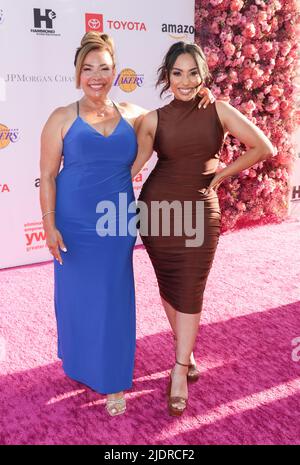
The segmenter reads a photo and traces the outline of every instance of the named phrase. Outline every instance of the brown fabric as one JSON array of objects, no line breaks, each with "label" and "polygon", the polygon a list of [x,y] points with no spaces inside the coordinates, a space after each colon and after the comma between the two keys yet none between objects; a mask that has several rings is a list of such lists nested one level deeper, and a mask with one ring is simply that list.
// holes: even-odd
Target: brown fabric
[{"label": "brown fabric", "polygon": [[[186,102],[175,99],[169,104],[158,110],[158,126],[156,131],[154,148],[158,156],[158,162],[143,186],[139,199],[146,203],[148,207],[148,216],[141,214],[141,225],[148,219],[149,227],[149,236],[141,234],[142,239],[153,265],[157,278],[161,296],[178,311],[191,314],[200,312],[202,308],[203,293],[220,235],[220,210],[217,196],[215,191],[208,195],[201,194],[197,190],[208,186],[215,173],[224,138],[223,129],[214,104],[209,105],[206,109],[198,109],[199,98]],[[150,202],[163,200],[171,201],[178,200],[182,207],[184,201],[193,201],[192,218],[195,227],[196,201],[204,201],[204,241],[202,245],[197,247],[186,247],[185,241],[192,238],[185,235],[178,236],[174,235],[174,217],[171,213],[171,235],[167,237],[162,235],[161,224],[158,236],[151,235],[151,225]]]}]

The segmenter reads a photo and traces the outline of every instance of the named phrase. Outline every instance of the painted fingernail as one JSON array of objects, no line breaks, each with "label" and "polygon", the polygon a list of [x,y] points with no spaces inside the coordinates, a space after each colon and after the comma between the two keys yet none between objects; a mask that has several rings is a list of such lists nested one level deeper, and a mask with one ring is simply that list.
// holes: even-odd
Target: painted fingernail
[{"label": "painted fingernail", "polygon": [[64,247],[63,246],[62,251],[67,252],[67,249]]}]

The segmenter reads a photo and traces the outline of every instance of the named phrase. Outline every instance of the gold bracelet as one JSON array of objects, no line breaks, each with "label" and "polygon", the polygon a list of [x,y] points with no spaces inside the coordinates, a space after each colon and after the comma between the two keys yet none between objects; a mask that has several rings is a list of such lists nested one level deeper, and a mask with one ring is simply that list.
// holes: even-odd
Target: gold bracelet
[{"label": "gold bracelet", "polygon": [[53,211],[49,211],[45,213],[42,215],[42,219],[47,215],[51,213],[55,213],[55,210],[51,210]]}]

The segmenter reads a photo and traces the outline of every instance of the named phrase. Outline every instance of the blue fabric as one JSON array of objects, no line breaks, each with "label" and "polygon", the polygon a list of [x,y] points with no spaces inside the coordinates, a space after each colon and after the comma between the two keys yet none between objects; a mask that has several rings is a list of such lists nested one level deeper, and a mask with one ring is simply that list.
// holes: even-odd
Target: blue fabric
[{"label": "blue fabric", "polygon": [[[71,378],[87,385],[97,392],[105,394],[129,389],[132,385],[135,349],[135,301],[132,256],[136,236],[118,234],[118,201],[119,193],[127,194],[127,205],[135,201],[130,170],[137,151],[137,143],[134,130],[127,121],[121,118],[112,134],[106,138],[79,116],[78,116],[65,136],[63,146],[64,166],[56,179],[56,224],[63,237],[67,249],[66,253],[62,252],[63,266],[54,259],[55,293],[55,309],[58,333],[58,355],[62,360],[65,373]],[[117,235],[102,237],[97,233],[96,224],[103,214],[96,212],[97,203],[103,200],[109,200],[115,203],[117,212],[116,227]],[[128,221],[136,215],[131,213],[124,221]]]}]

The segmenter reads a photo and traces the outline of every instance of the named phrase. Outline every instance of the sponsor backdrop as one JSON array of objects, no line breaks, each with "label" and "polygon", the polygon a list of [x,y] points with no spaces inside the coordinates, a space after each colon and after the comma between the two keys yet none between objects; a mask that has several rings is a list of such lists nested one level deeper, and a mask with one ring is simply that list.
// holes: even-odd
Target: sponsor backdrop
[{"label": "sponsor backdrop", "polygon": [[300,218],[300,59],[299,62],[298,72],[295,80],[296,94],[296,100],[298,119],[298,127],[294,134],[293,140],[296,148],[296,157],[293,174],[291,178],[291,193],[289,207],[289,214],[293,217]]},{"label": "sponsor backdrop", "polygon": [[[1,44],[0,83],[0,197],[1,228],[0,233],[0,268],[45,261],[51,258],[46,246],[39,205],[39,155],[40,135],[43,125],[54,108],[65,105],[80,98],[81,92],[75,89],[73,60],[75,51],[83,34],[90,29],[109,33],[114,38],[117,51],[117,75],[111,95],[115,101],[129,101],[151,109],[164,105],[155,89],[156,71],[167,48],[176,40],[185,39],[194,40],[194,0],[153,0],[149,2],[134,0],[88,1],[84,0],[42,1],[2,0],[0,8],[0,38]],[[133,182],[137,194],[155,162],[155,153],[148,165]]]},{"label": "sponsor backdrop", "polygon": [[296,148],[296,157],[297,157],[295,162],[293,174],[291,178],[291,196],[289,206],[289,214],[293,217],[300,219],[300,128],[298,128],[294,135],[294,139]]}]

